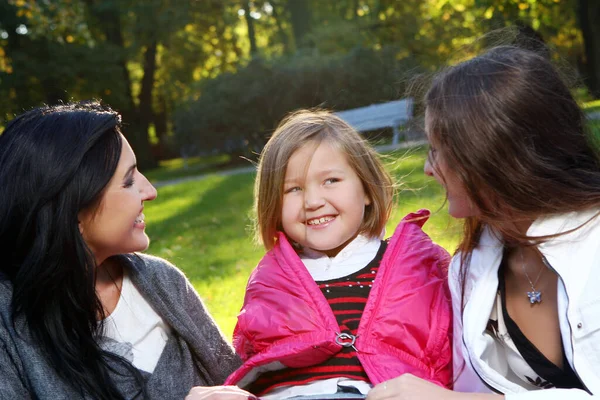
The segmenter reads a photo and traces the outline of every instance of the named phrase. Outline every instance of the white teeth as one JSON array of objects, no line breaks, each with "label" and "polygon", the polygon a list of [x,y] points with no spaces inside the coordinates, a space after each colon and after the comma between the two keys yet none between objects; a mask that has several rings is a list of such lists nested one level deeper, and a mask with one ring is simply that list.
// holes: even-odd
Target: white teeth
[{"label": "white teeth", "polygon": [[310,220],[307,221],[307,224],[310,225],[317,225],[325,223],[330,221],[334,219],[335,218],[331,216],[327,216],[325,217],[317,218]]},{"label": "white teeth", "polygon": [[142,213],[136,218],[135,223],[143,223],[145,217],[143,213]]}]

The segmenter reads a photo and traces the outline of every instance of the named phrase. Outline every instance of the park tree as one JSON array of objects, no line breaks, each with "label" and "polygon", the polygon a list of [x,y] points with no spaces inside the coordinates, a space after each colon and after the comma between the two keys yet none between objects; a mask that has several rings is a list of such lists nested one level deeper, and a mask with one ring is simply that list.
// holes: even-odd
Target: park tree
[{"label": "park tree", "polygon": [[[88,45],[82,36],[71,35],[60,31],[60,26],[53,26],[55,36],[35,34],[35,25],[31,23],[32,16],[15,5],[0,1],[0,48],[3,55],[3,68],[0,68],[0,103],[2,111],[0,115],[0,124],[26,109],[45,103],[53,103],[70,100],[75,92],[82,98],[100,97],[109,88],[106,84],[116,72],[110,65],[106,65],[104,55]],[[96,79],[85,79],[89,76]],[[70,18],[70,14],[64,18]]]},{"label": "park tree", "polygon": [[584,46],[584,54],[581,60],[582,68],[584,72],[586,84],[595,98],[600,98],[600,27],[598,23],[600,20],[600,2],[592,0],[578,0],[577,14],[583,38]]},{"label": "park tree", "polygon": [[305,39],[307,34],[310,32],[311,24],[311,9],[309,0],[288,0],[288,6],[290,13],[290,20],[293,32],[296,48],[301,48],[310,46]]},{"label": "park tree", "polygon": [[592,94],[598,95],[599,72],[598,5],[591,0],[396,0],[189,0],[6,0],[0,3],[0,119],[4,120],[26,108],[46,102],[99,98],[120,111],[126,123],[125,133],[135,148],[142,167],[152,166],[166,143],[180,143],[174,149],[193,149],[181,145],[181,138],[197,143],[198,151],[233,148],[243,142],[252,148],[285,112],[301,106],[325,105],[337,110],[403,97],[401,89],[410,75],[417,71],[432,71],[447,63],[459,61],[494,43],[493,30],[513,26],[519,34],[540,39],[554,47],[564,60],[579,67]]},{"label": "park tree", "polygon": [[[69,100],[87,97],[91,92],[120,111],[126,122],[126,133],[138,155],[139,165],[144,168],[156,165],[150,146],[150,126],[156,131],[168,131],[169,114],[189,83],[226,70],[237,61],[239,54],[232,26],[227,26],[227,13],[238,8],[218,0],[181,2],[174,0],[57,0],[49,3],[30,0],[10,0],[11,6],[30,28],[27,40],[45,42],[63,47],[75,57],[75,45],[80,46],[87,56],[76,61],[70,58],[72,68],[64,68],[65,81],[50,80],[60,86],[64,98]],[[82,80],[105,86],[102,90],[82,91],[68,83]],[[91,64],[110,72],[110,74],[88,74]],[[19,46],[29,52],[31,45]],[[197,43],[198,47],[190,48],[190,43]],[[84,71],[72,71],[79,67]],[[40,93],[50,93],[47,89]]]},{"label": "park tree", "polygon": [[256,37],[254,25],[254,19],[251,13],[250,5],[250,1],[244,0],[242,3],[244,14],[245,20],[247,25],[248,37],[250,45],[250,54],[254,59],[258,54],[258,50],[256,41]]}]

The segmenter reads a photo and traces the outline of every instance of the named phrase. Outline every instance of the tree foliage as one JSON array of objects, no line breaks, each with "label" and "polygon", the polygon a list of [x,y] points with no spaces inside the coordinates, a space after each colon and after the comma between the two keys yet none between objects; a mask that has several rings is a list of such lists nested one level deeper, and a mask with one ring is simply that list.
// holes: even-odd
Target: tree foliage
[{"label": "tree foliage", "polygon": [[[505,30],[498,36],[489,32],[509,26],[518,26],[517,32],[542,39],[556,50],[557,54],[581,72],[593,95],[599,96],[600,31],[595,24],[600,9],[593,0],[217,0],[4,0],[0,5],[0,124],[16,113],[39,104],[98,97],[123,113],[127,134],[143,166],[152,166],[157,159],[178,154],[182,148],[239,152],[241,147],[258,148],[281,116],[294,108],[321,105],[338,110],[401,97],[405,76],[415,71],[434,70],[447,63],[457,62],[498,41],[507,41]],[[172,142],[175,153],[165,146]]]},{"label": "tree foliage", "polygon": [[360,47],[343,56],[308,54],[299,54],[290,60],[268,62],[262,59],[254,60],[235,73],[223,74],[211,80],[201,82],[198,89],[202,94],[198,100],[189,102],[176,113],[175,126],[178,147],[184,149],[194,148],[199,152],[217,150],[255,158],[252,154],[260,150],[280,119],[289,111],[300,108],[323,107],[333,110],[340,110],[397,99],[404,91],[406,82],[400,79],[403,71],[419,69],[412,57],[398,58],[399,49],[391,45],[378,51]]}]

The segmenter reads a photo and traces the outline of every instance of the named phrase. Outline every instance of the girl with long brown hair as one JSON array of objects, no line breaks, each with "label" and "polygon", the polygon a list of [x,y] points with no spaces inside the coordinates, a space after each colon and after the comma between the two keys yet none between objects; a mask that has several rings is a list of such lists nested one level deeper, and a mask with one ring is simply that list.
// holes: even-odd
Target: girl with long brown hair
[{"label": "girl with long brown hair", "polygon": [[479,399],[504,397],[512,399],[579,399],[600,394],[600,206],[600,156],[593,137],[588,133],[586,118],[555,67],[544,57],[530,51],[504,45],[449,69],[437,76],[426,96],[425,128],[431,147],[424,171],[445,187],[450,215],[464,220],[464,234],[451,264],[449,278],[454,310],[454,392],[448,391],[406,374],[371,390],[369,399],[397,398],[442,399]]}]

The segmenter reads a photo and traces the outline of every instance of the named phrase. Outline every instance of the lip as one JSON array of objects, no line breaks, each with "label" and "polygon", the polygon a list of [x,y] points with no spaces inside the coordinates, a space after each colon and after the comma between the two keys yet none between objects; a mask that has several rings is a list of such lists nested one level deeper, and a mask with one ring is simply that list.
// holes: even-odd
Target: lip
[{"label": "lip", "polygon": [[134,227],[137,228],[141,229],[145,229],[146,225],[145,222],[140,222],[142,223],[134,223]]}]

